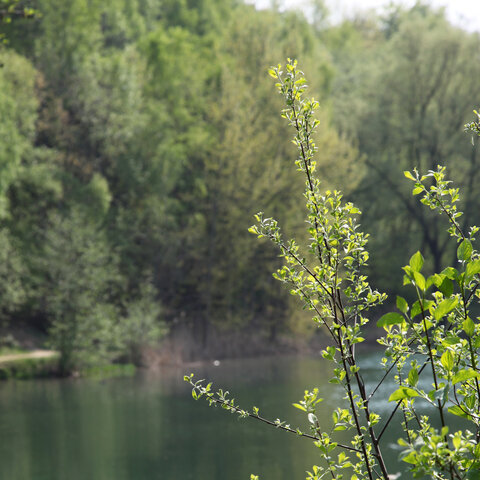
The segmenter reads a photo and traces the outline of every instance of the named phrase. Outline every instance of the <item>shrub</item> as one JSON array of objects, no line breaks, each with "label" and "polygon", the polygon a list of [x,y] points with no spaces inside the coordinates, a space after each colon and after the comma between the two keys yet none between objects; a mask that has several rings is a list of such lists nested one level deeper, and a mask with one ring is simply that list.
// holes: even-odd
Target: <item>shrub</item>
[{"label": "shrub", "polygon": [[[281,65],[269,71],[285,101],[286,107],[282,115],[295,129],[294,143],[298,147],[297,170],[305,175],[306,220],[310,240],[308,252],[303,252],[295,241],[284,238],[276,221],[260,213],[256,216],[257,224],[249,230],[258,236],[267,238],[277,245],[285,264],[275,274],[276,278],[287,285],[291,294],[299,296],[313,315],[313,321],[327,330],[331,341],[322,353],[324,359],[335,364],[333,382],[344,388],[346,405],[332,411],[332,425],[320,425],[315,408],[321,400],[318,390],[306,391],[303,398],[293,406],[305,412],[310,426],[306,433],[279,420],[271,421],[261,416],[258,408],[243,409],[222,390],[214,391],[211,385],[194,379],[192,375],[184,377],[193,387],[192,394],[195,400],[203,396],[211,405],[220,405],[225,409],[313,440],[323,460],[322,466],[314,466],[306,479],[317,480],[330,476],[336,480],[347,477],[353,480],[390,479],[382,453],[382,435],[391,425],[397,411],[401,411],[404,436],[398,442],[402,449],[401,459],[408,464],[413,475],[446,480],[478,478],[480,467],[480,371],[478,365],[479,327],[472,318],[480,296],[480,253],[473,247],[477,226],[463,232],[457,220],[462,213],[457,209],[459,193],[445,177],[445,168],[440,166],[422,176],[415,170],[404,175],[414,183],[413,194],[419,196],[423,204],[446,218],[451,241],[457,243],[457,263],[431,275],[422,274],[424,259],[420,252],[415,253],[404,268],[404,283],[414,290],[417,299],[411,306],[400,295],[396,299],[397,311],[384,314],[376,324],[386,332],[380,342],[384,349],[382,378],[372,391],[367,391],[356,353],[356,345],[364,341],[362,334],[368,322],[367,312],[385,301],[387,296],[371,288],[363,272],[368,260],[367,244],[368,236],[359,229],[358,218],[360,211],[351,203],[345,202],[338,191],[320,191],[320,180],[316,177],[315,146],[312,135],[319,122],[313,117],[319,103],[304,97],[306,82],[295,61],[289,60],[283,72]],[[389,374],[393,376],[397,387],[388,398],[392,405],[390,415],[383,419],[372,409],[370,401]],[[336,439],[336,431],[352,431],[351,444],[341,444]],[[437,411],[430,416],[419,414],[418,407],[423,403],[431,405]],[[425,389],[419,379],[421,375],[431,375],[432,389]],[[468,421],[468,429],[455,429],[457,416]],[[473,132],[478,131],[477,123],[468,126]]]}]

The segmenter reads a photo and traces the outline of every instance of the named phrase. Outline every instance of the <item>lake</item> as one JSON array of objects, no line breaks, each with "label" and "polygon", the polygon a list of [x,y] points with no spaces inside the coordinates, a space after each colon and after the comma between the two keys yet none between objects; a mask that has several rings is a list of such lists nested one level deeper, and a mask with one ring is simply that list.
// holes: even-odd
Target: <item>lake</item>
[{"label": "lake", "polygon": [[[222,361],[218,367],[211,364],[170,368],[155,372],[142,371],[131,377],[102,380],[84,379],[17,381],[0,383],[0,478],[11,480],[189,480],[249,480],[251,472],[260,475],[262,480],[300,480],[305,478],[305,471],[320,461],[315,448],[309,440],[281,431],[250,419],[242,420],[222,409],[209,407],[204,401],[193,401],[189,386],[183,382],[183,374],[193,372],[199,378],[207,378],[220,388],[228,389],[243,407],[259,406],[261,415],[274,420],[279,417],[294,426],[307,427],[304,415],[290,405],[302,398],[304,389],[319,388],[324,399],[319,409],[321,421],[328,425],[332,406],[339,406],[342,402],[342,392],[337,386],[329,384],[331,364],[319,358],[281,357]],[[380,377],[379,354],[366,355],[363,365],[367,386]],[[395,444],[400,432],[398,428],[384,441],[387,457],[394,460],[398,455]],[[386,393],[379,392],[374,405],[382,415],[387,409]],[[346,443],[350,434],[343,432]],[[396,466],[391,473],[400,471]]]}]

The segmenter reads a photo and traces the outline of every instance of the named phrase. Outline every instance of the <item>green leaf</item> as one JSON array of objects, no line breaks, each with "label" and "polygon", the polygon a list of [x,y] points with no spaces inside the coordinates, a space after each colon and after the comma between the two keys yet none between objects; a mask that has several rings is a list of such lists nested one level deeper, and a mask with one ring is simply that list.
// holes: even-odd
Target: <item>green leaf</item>
[{"label": "green leaf", "polygon": [[439,291],[446,297],[450,297],[453,293],[453,284],[452,280],[447,277],[445,277],[442,282],[438,287]]},{"label": "green leaf", "polygon": [[413,271],[413,277],[414,281],[417,286],[421,291],[425,291],[426,287],[426,282],[424,276],[420,273],[416,271]]},{"label": "green leaf", "polygon": [[468,318],[462,322],[462,327],[464,331],[469,337],[473,336],[475,329],[475,325],[473,321],[470,317],[466,317]]},{"label": "green leaf", "polygon": [[293,403],[292,406],[298,409],[306,412],[307,411],[305,407],[297,403]]},{"label": "green leaf", "polygon": [[423,190],[424,189],[420,186],[418,186],[414,188],[412,192],[412,196],[413,194],[414,196],[420,194]]},{"label": "green leaf", "polygon": [[[420,303],[420,301],[416,300],[412,306],[411,311],[411,318],[413,318],[419,314],[422,313],[422,309]],[[424,300],[423,303],[423,311],[426,311],[435,303],[431,300]]]},{"label": "green leaf", "polygon": [[415,367],[414,367],[409,371],[408,378],[408,382],[411,386],[415,386],[418,382],[419,377],[417,368]]},{"label": "green leaf", "polygon": [[425,322],[424,328],[427,330],[428,330],[433,327],[433,323],[427,318],[426,317]]},{"label": "green leaf", "polygon": [[424,260],[419,250],[414,255],[410,258],[409,265],[413,273],[414,272],[420,272],[423,266],[424,262]]},{"label": "green leaf", "polygon": [[446,275],[442,274],[434,274],[433,276],[433,280],[434,284],[438,287],[442,284],[445,278],[447,278]]},{"label": "green leaf", "polygon": [[457,306],[458,302],[458,298],[456,297],[452,297],[442,300],[440,303],[437,307],[434,312],[434,319],[439,320],[449,313]]},{"label": "green leaf", "polygon": [[397,401],[402,400],[408,398],[412,398],[418,396],[418,393],[414,390],[410,388],[406,387],[401,387],[391,394],[388,400],[389,401]]},{"label": "green leaf", "polygon": [[465,370],[461,370],[455,374],[452,378],[452,384],[454,385],[460,382],[463,382],[472,378],[480,378],[480,372],[478,372],[472,369],[463,369]]},{"label": "green leaf", "polygon": [[457,250],[457,257],[459,261],[466,261],[470,260],[471,256],[473,250],[471,242],[467,239],[466,239],[462,241]]},{"label": "green leaf", "polygon": [[412,306],[411,313],[411,317],[412,319],[416,316],[422,312],[421,305],[420,307],[420,303],[417,299]]},{"label": "green leaf", "polygon": [[414,176],[413,176],[411,172],[407,171],[405,171],[403,172],[405,177],[414,181],[416,180]]},{"label": "green leaf", "polygon": [[400,314],[395,312],[389,312],[391,313],[384,314],[377,322],[377,327],[383,327],[391,325],[403,323],[405,321],[404,317]]},{"label": "green leaf", "polygon": [[279,77],[278,76],[274,69],[270,69],[269,68],[268,73],[271,77],[275,79]]},{"label": "green leaf", "polygon": [[480,259],[478,259],[468,263],[466,267],[466,275],[468,276],[472,276],[476,274],[480,273]]},{"label": "green leaf", "polygon": [[443,340],[442,344],[445,345],[455,345],[461,342],[461,339],[457,336],[453,334],[449,333],[447,337]]},{"label": "green leaf", "polygon": [[454,358],[452,353],[450,350],[446,350],[442,355],[440,361],[444,368],[449,372],[451,372],[454,366]]},{"label": "green leaf", "polygon": [[418,463],[417,454],[415,451],[412,451],[408,453],[408,454],[401,458],[401,460],[407,463],[414,464]]},{"label": "green leaf", "polygon": [[428,290],[431,286],[435,284],[435,279],[433,275],[431,276],[429,276],[426,280],[426,290]]},{"label": "green leaf", "polygon": [[405,314],[407,313],[409,308],[408,305],[408,304],[404,298],[400,296],[397,296],[396,299],[396,305],[399,311],[400,311]]},{"label": "green leaf", "polygon": [[456,280],[456,279],[458,276],[458,272],[455,268],[451,267],[447,267],[440,273],[443,275],[452,280]]},{"label": "green leaf", "polygon": [[469,418],[469,415],[463,411],[463,409],[456,405],[454,405],[456,406],[448,407],[448,412],[454,415],[464,418]]}]

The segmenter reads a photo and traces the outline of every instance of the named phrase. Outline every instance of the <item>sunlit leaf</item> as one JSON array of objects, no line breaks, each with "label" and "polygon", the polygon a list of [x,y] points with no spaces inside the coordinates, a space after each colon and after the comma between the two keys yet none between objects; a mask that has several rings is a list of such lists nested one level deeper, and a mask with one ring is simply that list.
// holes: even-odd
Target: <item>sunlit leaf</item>
[{"label": "sunlit leaf", "polygon": [[442,355],[440,359],[440,361],[444,368],[449,372],[453,369],[454,363],[454,358],[452,353],[450,350],[446,350]]},{"label": "sunlit leaf", "polygon": [[458,298],[456,297],[452,297],[442,300],[440,303],[437,307],[434,312],[434,319],[439,320],[449,313],[457,306],[458,302]]},{"label": "sunlit leaf", "polygon": [[416,271],[413,271],[413,277],[414,281],[417,286],[421,291],[425,291],[426,287],[426,282],[424,276],[420,273]]},{"label": "sunlit leaf", "polygon": [[414,390],[411,388],[405,387],[401,387],[391,394],[388,400],[389,401],[397,401],[409,398],[417,397],[418,393]]},{"label": "sunlit leaf", "polygon": [[466,261],[470,260],[471,256],[473,250],[471,242],[467,239],[466,239],[462,241],[457,250],[457,257],[459,261]]},{"label": "sunlit leaf", "polygon": [[455,374],[452,378],[452,384],[456,384],[473,378],[480,378],[480,372],[478,372],[472,369],[463,369],[465,370],[461,370]]},{"label": "sunlit leaf", "polygon": [[377,322],[377,326],[380,327],[384,327],[390,325],[399,324],[404,322],[405,321],[404,317],[400,314],[395,312],[389,312],[391,313],[384,314]]},{"label": "sunlit leaf", "polygon": [[414,272],[420,272],[423,266],[424,262],[423,256],[421,255],[420,251],[418,251],[410,258],[409,265],[413,273]]},{"label": "sunlit leaf", "polygon": [[400,296],[397,296],[396,299],[396,305],[398,309],[399,310],[403,313],[405,314],[407,313],[409,308],[408,305],[408,304],[404,298]]}]

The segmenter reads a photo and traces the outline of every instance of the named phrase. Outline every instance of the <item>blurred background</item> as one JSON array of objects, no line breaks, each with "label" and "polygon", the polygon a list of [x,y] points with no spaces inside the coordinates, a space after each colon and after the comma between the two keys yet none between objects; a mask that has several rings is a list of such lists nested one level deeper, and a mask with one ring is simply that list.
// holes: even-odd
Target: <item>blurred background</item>
[{"label": "blurred background", "polygon": [[[271,274],[280,264],[274,247],[247,234],[256,211],[279,219],[286,236],[304,240],[303,180],[295,174],[292,132],[280,117],[282,102],[266,72],[268,67],[296,57],[310,84],[309,94],[319,100],[321,125],[317,134],[319,173],[325,188],[339,189],[363,210],[362,226],[370,235],[370,276],[373,286],[389,293],[400,288],[404,261],[421,248],[430,268],[438,270],[454,259],[454,245],[448,245],[443,218],[430,216],[413,197],[401,171],[417,167],[423,172],[442,164],[461,191],[464,225],[478,223],[478,148],[462,130],[480,99],[479,8],[476,2],[418,3],[293,1],[253,2],[217,0],[3,1],[0,83],[0,255],[0,312],[4,342],[50,347],[61,352],[63,372],[114,361],[140,362],[174,362],[276,351],[279,345],[292,352],[320,334]],[[163,353],[146,351],[163,339]]]}]

